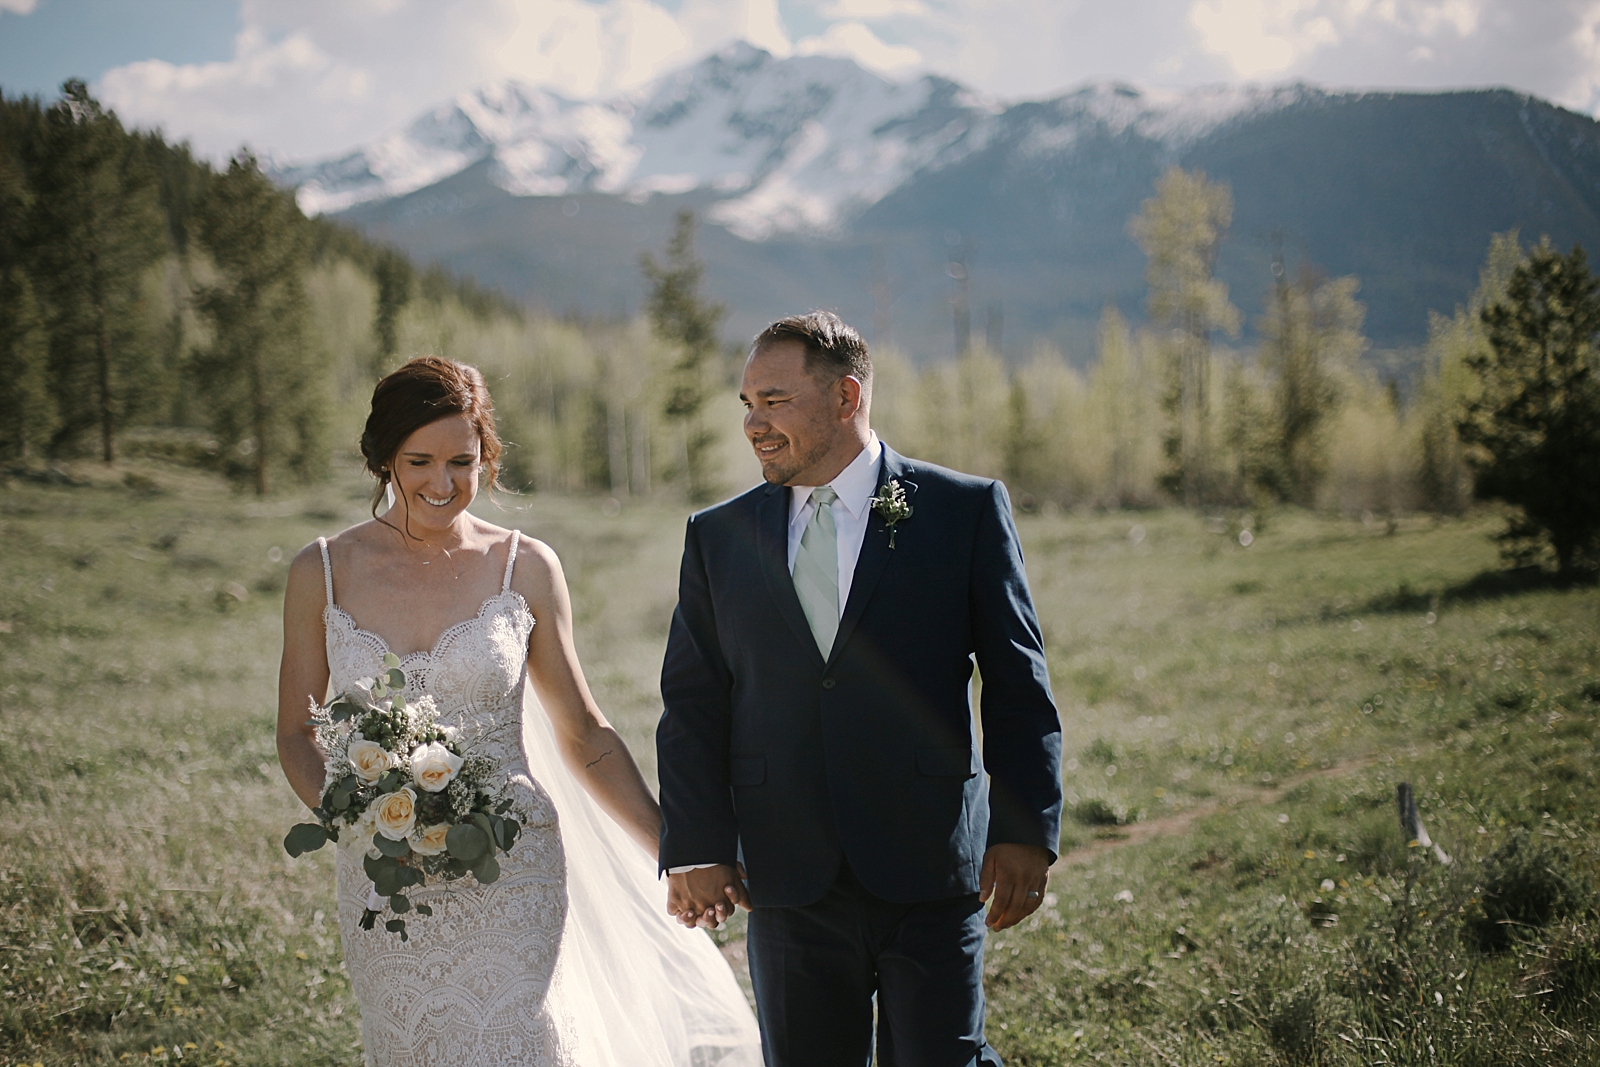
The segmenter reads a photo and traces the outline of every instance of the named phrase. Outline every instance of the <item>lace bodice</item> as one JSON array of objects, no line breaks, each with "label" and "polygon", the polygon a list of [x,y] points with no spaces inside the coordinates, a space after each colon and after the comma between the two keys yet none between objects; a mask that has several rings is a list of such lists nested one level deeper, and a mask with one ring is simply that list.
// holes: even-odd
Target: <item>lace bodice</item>
[{"label": "lace bodice", "polygon": [[[469,736],[511,734],[510,745],[492,754],[509,766],[521,761],[519,730],[506,728],[520,725],[528,639],[536,622],[521,595],[509,587],[516,559],[518,536],[510,540],[502,591],[484,601],[476,615],[444,629],[433,648],[399,657],[410,687],[432,696],[440,709],[440,722],[460,728]],[[374,677],[383,670],[383,657],[391,650],[380,635],[362,628],[336,603],[325,538],[317,539],[323,555],[327,601],[324,612],[331,691],[347,691],[357,679]]]},{"label": "lace bodice", "polygon": [[[409,691],[431,695],[439,710],[438,722],[461,730],[463,746],[489,756],[507,780],[523,834],[502,861],[500,879],[482,887],[469,875],[459,881],[411,889],[408,897],[433,908],[432,916],[406,915],[410,941],[403,942],[380,923],[370,932],[357,927],[372,888],[360,863],[366,843],[344,834],[338,860],[341,932],[353,987],[362,1008],[364,1046],[368,1065],[518,1064],[554,1067],[569,1062],[567,1028],[549,1014],[545,1001],[558,953],[567,908],[564,860],[555,811],[546,791],[532,777],[523,748],[522,715],[528,639],[536,622],[521,595],[510,588],[519,535],[512,533],[501,592],[486,599],[474,616],[446,628],[432,649],[400,656]],[[349,691],[357,680],[380,674],[389,647],[380,635],[361,628],[337,603],[326,539],[320,538],[327,598],[324,619],[331,691]]]}]

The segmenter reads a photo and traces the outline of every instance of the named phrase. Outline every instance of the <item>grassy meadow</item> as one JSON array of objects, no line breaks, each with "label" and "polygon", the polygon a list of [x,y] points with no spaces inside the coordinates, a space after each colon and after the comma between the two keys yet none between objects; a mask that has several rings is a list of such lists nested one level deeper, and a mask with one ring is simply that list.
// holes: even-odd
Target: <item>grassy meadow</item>
[{"label": "grassy meadow", "polygon": [[[1374,522],[1280,511],[1242,537],[1241,518],[1152,511],[1036,514],[1019,519],[1064,722],[1069,826],[1045,906],[1032,920],[989,941],[990,1038],[1010,1064],[1584,1064],[1600,1062],[1600,824],[1594,741],[1600,706],[1600,590],[1495,575],[1494,516]],[[275,763],[273,725],[281,592],[288,559],[306,542],[364,517],[367,487],[349,474],[322,488],[255,501],[186,468],[144,462],[0,483],[0,1063],[359,1064],[358,1017],[341,964],[329,853],[290,862],[278,843],[300,812]],[[657,672],[673,600],[684,505],[541,494],[479,505],[482,515],[550,542],[562,556],[577,604],[580,651],[598,696],[652,776]],[[1397,782],[1413,782],[1428,831],[1454,861],[1447,866],[1401,837],[1393,796]],[[741,960],[738,926],[720,937],[731,960]]]}]

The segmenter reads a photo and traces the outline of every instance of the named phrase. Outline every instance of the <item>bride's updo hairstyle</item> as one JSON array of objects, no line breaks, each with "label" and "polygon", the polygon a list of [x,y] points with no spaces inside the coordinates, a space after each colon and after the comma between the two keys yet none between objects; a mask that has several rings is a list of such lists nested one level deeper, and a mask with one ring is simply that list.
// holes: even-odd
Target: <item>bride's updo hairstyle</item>
[{"label": "bride's updo hairstyle", "polygon": [[490,488],[498,488],[502,443],[496,431],[492,400],[482,375],[475,367],[440,357],[424,356],[412,359],[379,381],[374,391],[370,411],[359,443],[367,471],[378,481],[373,500],[374,515],[390,483],[392,462],[407,438],[416,431],[440,419],[463,414],[478,435],[484,480]]}]

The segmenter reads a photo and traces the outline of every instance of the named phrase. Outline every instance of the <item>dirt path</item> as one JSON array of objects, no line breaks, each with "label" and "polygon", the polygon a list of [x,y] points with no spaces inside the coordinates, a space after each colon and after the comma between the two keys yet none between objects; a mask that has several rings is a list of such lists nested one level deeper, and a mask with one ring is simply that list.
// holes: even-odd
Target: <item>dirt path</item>
[{"label": "dirt path", "polygon": [[1195,822],[1220,812],[1251,806],[1264,806],[1278,802],[1287,793],[1305,782],[1326,778],[1341,778],[1362,770],[1376,761],[1376,756],[1365,756],[1336,763],[1329,767],[1307,772],[1279,782],[1268,788],[1244,788],[1169,815],[1117,827],[1108,834],[1060,856],[1051,869],[1052,873],[1070,867],[1092,862],[1111,852],[1155,839],[1185,833]]}]

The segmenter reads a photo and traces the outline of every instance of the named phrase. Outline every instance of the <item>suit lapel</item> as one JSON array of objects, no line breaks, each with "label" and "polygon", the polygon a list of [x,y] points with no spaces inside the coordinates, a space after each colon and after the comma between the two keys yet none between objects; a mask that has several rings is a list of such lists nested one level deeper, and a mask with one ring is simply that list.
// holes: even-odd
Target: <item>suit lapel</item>
[{"label": "suit lapel", "polygon": [[824,666],[817,642],[803,611],[787,564],[789,509],[789,491],[787,487],[770,485],[759,506],[757,539],[761,568],[770,594],[779,611],[799,642],[808,652],[815,666]]},{"label": "suit lapel", "polygon": [[[889,547],[889,531],[881,515],[875,510],[870,510],[865,536],[858,558],[849,596],[829,659],[830,664],[836,660],[853,632],[878,581],[894,554]],[[913,505],[917,486],[907,479],[907,465],[905,459],[885,445],[876,489],[880,491],[890,478],[898,480]]]}]

